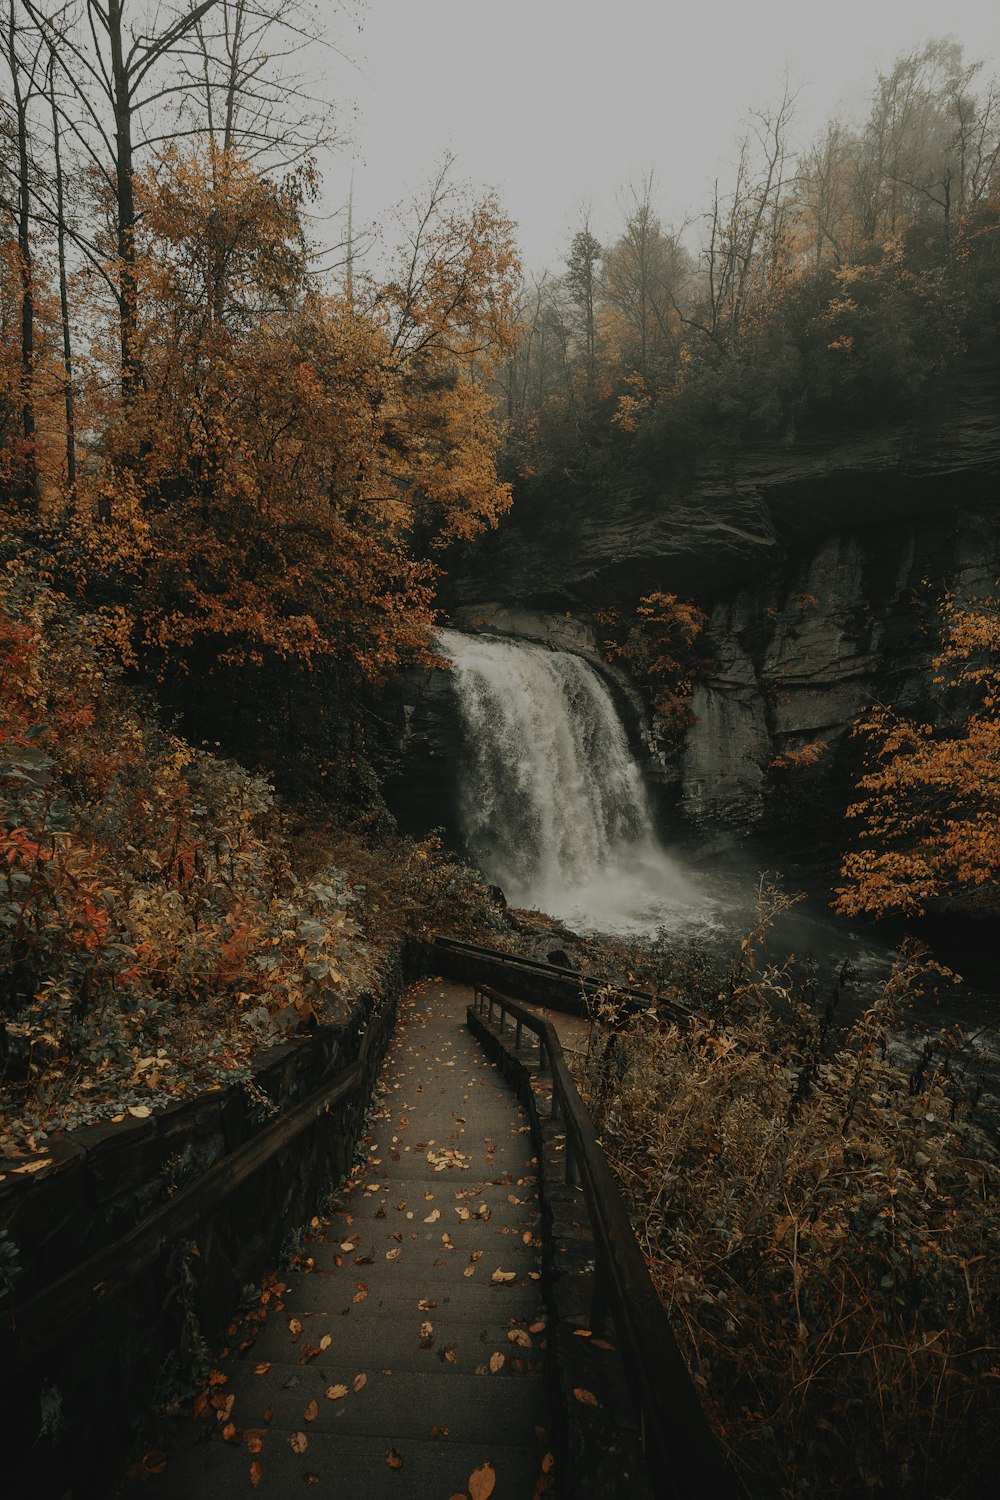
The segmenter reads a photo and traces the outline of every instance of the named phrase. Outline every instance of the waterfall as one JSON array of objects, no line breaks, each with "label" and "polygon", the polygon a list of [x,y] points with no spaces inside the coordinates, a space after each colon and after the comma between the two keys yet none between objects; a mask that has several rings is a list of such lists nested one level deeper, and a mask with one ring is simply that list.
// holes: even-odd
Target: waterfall
[{"label": "waterfall", "polygon": [[651,932],[703,907],[689,879],[656,841],[647,794],[607,683],[581,656],[536,644],[445,630],[440,635],[441,652],[450,660],[465,734],[460,791],[463,831],[468,851],[514,906],[538,908],[588,931]]}]

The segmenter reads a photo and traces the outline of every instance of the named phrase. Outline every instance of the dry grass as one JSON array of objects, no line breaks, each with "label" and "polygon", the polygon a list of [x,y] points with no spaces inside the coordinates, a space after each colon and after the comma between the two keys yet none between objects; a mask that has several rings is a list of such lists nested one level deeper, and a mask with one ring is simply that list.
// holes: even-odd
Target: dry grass
[{"label": "dry grass", "polygon": [[846,1035],[833,1038],[823,1020],[801,1002],[792,966],[760,965],[761,942],[773,914],[773,892],[734,969],[731,992],[689,1029],[641,1018],[620,1026],[610,990],[593,1027],[584,1080],[604,1143],[633,1206],[648,1261],[707,1407],[749,1496],[972,1497],[988,1492],[995,1476],[1000,1418],[998,1166],[996,1150],[964,1116],[948,1079],[922,1069],[911,1076],[886,1054],[895,1012],[937,976],[924,957],[903,952],[888,983]]}]

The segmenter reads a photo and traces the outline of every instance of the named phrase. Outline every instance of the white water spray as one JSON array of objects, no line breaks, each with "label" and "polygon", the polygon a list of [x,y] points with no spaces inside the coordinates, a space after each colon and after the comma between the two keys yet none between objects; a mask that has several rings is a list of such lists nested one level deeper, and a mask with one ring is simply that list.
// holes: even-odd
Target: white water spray
[{"label": "white water spray", "polygon": [[581,656],[536,644],[444,631],[439,638],[442,652],[451,661],[466,737],[461,789],[463,829],[469,852],[515,906],[541,909],[583,930],[652,933],[662,926],[685,926],[706,915],[704,898],[654,838],[648,799],[608,685]]}]

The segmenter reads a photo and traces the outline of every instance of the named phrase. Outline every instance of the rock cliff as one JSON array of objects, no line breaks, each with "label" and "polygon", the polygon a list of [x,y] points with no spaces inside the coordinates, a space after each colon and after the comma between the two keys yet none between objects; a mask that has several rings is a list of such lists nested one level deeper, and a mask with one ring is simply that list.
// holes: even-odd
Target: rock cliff
[{"label": "rock cliff", "polygon": [[[657,486],[625,482],[584,502],[559,534],[519,548],[505,541],[458,561],[450,584],[465,621],[503,616],[513,631],[538,636],[531,609],[587,620],[592,610],[612,602],[628,605],[653,588],[693,598],[711,614],[710,639],[715,664],[694,695],[696,720],[679,755],[663,753],[649,761],[675,824],[679,813],[692,832],[796,827],[807,842],[824,818],[839,818],[859,759],[848,728],[860,709],[879,695],[905,708],[929,705],[933,697],[933,600],[946,588],[967,598],[995,593],[1000,567],[1000,365],[982,360],[965,366],[947,399],[919,422],[885,424],[782,444],[758,444],[720,459],[707,454],[689,474]],[[781,762],[804,746],[815,746],[816,762],[791,769]]]}]

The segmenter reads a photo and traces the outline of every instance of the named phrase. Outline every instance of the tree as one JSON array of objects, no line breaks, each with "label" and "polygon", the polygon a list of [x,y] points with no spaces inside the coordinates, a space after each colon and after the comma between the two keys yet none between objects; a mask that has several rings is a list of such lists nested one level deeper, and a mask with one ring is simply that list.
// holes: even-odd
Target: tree
[{"label": "tree", "polygon": [[764,315],[784,289],[789,265],[788,231],[791,175],[788,136],[795,100],[787,85],[775,111],[755,113],[740,147],[734,184],[728,196],[720,194],[717,181],[709,221],[709,237],[703,253],[705,295],[697,316],[684,318],[686,325],[705,334],[722,353],[736,354],[748,320]]},{"label": "tree", "polygon": [[32,164],[30,158],[31,104],[39,92],[40,44],[37,38],[27,36],[14,0],[9,0],[5,22],[4,48],[11,88],[11,126],[16,155],[13,201],[5,205],[16,222],[18,272],[20,283],[20,375],[18,386],[22,446],[20,481],[17,486],[21,500],[38,505],[38,468],[36,446],[36,407],[35,384],[36,335],[35,324],[36,288],[35,258],[31,232],[32,204]]},{"label": "tree", "polygon": [[189,85],[183,97],[182,116],[196,134],[206,133],[223,151],[238,150],[242,157],[261,168],[294,167],[337,140],[335,107],[316,96],[307,60],[332,47],[326,17],[321,26],[307,4],[291,0],[218,0],[211,13],[199,19],[181,56],[182,71]]},{"label": "tree", "polygon": [[604,256],[602,280],[605,301],[618,313],[625,335],[620,340],[627,358],[645,382],[649,381],[669,351],[675,348],[679,325],[675,307],[691,267],[675,236],[666,234],[652,205],[653,179],[651,174],[628,190],[628,203],[623,234]]},{"label": "tree", "polygon": [[[138,307],[138,274],[136,258],[136,213],[134,184],[137,150],[154,139],[139,129],[138,120],[176,94],[178,83],[158,77],[158,71],[219,0],[198,0],[187,10],[162,16],[158,9],[131,25],[127,19],[127,0],[83,0],[86,30],[68,7],[55,18],[45,17],[35,0],[23,0],[25,8],[49,45],[59,70],[76,95],[80,113],[69,122],[104,185],[112,211],[112,228],[115,250],[115,289],[118,312],[121,386],[124,403],[128,408],[142,384],[142,372],[137,349]],[[108,105],[108,116],[102,116],[98,100]]]},{"label": "tree", "polygon": [[603,256],[603,248],[590,230],[589,217],[585,216],[581,227],[574,235],[566,257],[563,283],[575,312],[583,349],[588,390],[593,391],[596,366],[597,326],[596,311],[600,288],[600,267]]},{"label": "tree", "polygon": [[935,662],[936,681],[950,709],[936,722],[922,722],[877,704],[860,719],[855,730],[867,743],[869,768],[858,783],[859,798],[847,811],[859,824],[858,849],[845,856],[836,907],[845,914],[882,916],[893,911],[922,915],[931,901],[962,900],[995,912],[1000,887],[1000,599],[983,599],[964,605],[949,597],[941,608],[943,643]]}]

